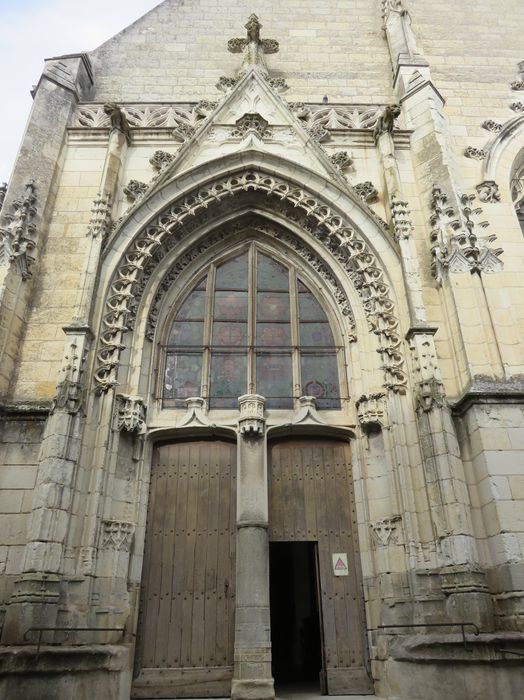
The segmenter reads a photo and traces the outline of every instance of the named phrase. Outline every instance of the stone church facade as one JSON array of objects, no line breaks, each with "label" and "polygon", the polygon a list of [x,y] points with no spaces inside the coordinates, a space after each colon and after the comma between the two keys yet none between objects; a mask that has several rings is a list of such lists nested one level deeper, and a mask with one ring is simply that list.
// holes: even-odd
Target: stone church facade
[{"label": "stone church facade", "polygon": [[524,596],[524,106],[523,3],[478,1],[382,0],[248,1],[167,0],[93,52],[49,58],[34,93],[34,106],[0,213],[0,694],[6,698],[273,698],[281,682],[309,680],[323,694],[419,699],[519,698],[522,688]]}]

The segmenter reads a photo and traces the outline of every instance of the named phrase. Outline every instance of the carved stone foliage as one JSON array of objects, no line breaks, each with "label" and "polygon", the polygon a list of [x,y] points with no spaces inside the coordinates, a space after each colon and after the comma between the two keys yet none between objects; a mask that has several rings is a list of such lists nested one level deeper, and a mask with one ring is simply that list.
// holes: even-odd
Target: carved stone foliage
[{"label": "carved stone foliage", "polygon": [[127,198],[133,202],[138,200],[143,197],[149,188],[148,184],[137,180],[132,179],[128,183],[124,188],[123,191]]},{"label": "carved stone foliage", "polygon": [[524,90],[524,80],[516,80],[518,81],[513,81],[511,84],[511,89],[515,91],[519,91]]},{"label": "carved stone foliage", "polygon": [[169,166],[174,159],[176,157],[172,154],[162,150],[157,150],[149,160],[149,162],[154,169],[158,172],[160,172]]},{"label": "carved stone foliage", "polygon": [[7,190],[7,183],[3,182],[0,186],[0,211],[2,210]]},{"label": "carved stone foliage", "polygon": [[429,412],[436,406],[443,406],[445,399],[445,394],[438,362],[434,340],[435,329],[420,330],[418,329],[410,333],[409,340],[413,363],[415,394],[418,410]]},{"label": "carved stone foliage", "polygon": [[269,128],[269,124],[259,113],[246,113],[241,118],[236,121],[236,127],[232,131],[231,135],[235,138],[243,138],[250,132],[254,132],[261,138],[271,138],[272,134],[272,130]]},{"label": "carved stone foliage", "polygon": [[240,434],[246,437],[260,438],[264,435],[265,429],[264,407],[265,403],[265,398],[257,394],[246,394],[238,398],[240,415],[239,418],[239,430]]},{"label": "carved stone foliage", "polygon": [[481,126],[488,131],[492,132],[493,133],[498,133],[502,130],[503,126],[503,125],[490,119],[491,120],[485,120],[482,124]]},{"label": "carved stone foliage", "polygon": [[387,422],[387,412],[386,397],[385,393],[370,393],[372,394],[362,395],[356,402],[356,406],[358,418],[364,432],[370,431],[374,429],[380,429],[386,426]]},{"label": "carved stone foliage", "polygon": [[330,160],[335,167],[342,172],[349,168],[353,164],[353,160],[346,151],[339,151],[334,154],[330,156]]},{"label": "carved stone foliage", "polygon": [[98,237],[100,235],[104,239],[109,232],[111,227],[111,214],[112,210],[111,199],[111,194],[107,192],[98,193],[97,197],[94,201],[92,209],[92,215],[88,229],[88,235],[94,238]]},{"label": "carved stone foliage", "polygon": [[393,236],[396,241],[403,240],[409,238],[413,231],[413,225],[411,221],[409,208],[407,202],[399,199],[396,195],[393,194],[391,204],[391,214],[393,226]]},{"label": "carved stone foliage", "polygon": [[486,153],[484,149],[474,148],[476,147],[469,147],[465,148],[464,152],[464,156],[471,159],[484,160],[486,157]]},{"label": "carved stone foliage", "polygon": [[316,105],[307,105],[303,103],[290,103],[289,107],[295,115],[303,124],[306,129],[311,133],[313,129],[323,128],[327,135],[332,130],[363,129],[373,129],[385,107],[380,105],[370,107],[369,105],[338,106],[325,107]]},{"label": "carved stone foliage", "polygon": [[[217,102],[202,101],[197,104],[190,105],[123,105],[119,108],[126,119],[130,128],[170,128],[175,129],[186,125],[196,129],[210,114],[217,106]],[[74,123],[74,127],[97,128],[106,128],[111,127],[111,117],[101,105],[81,104],[78,109]]]},{"label": "carved stone foliage", "polygon": [[142,433],[145,428],[146,408],[142,398],[137,396],[132,396],[120,394],[116,396],[117,402],[116,404],[117,408],[117,429],[130,432]]},{"label": "carved stone foliage", "polygon": [[500,202],[501,197],[498,185],[497,183],[491,180],[487,180],[476,186],[476,188],[480,201],[488,203],[495,203]]},{"label": "carved stone foliage", "polygon": [[[346,294],[331,270],[315,253],[312,249],[284,228],[257,217],[249,217],[248,219],[225,225],[215,230],[212,236],[207,237],[192,248],[185,254],[178,258],[160,284],[152,304],[148,317],[146,329],[146,336],[150,341],[154,340],[158,318],[163,299],[173,283],[186,268],[195,260],[199,259],[205,251],[236,233],[248,229],[260,232],[280,240],[291,248],[297,253],[314,269],[320,274],[327,283],[343,315],[350,318],[351,328],[347,341],[352,342],[356,341],[354,316]],[[158,262],[153,257],[154,265],[144,271],[143,282],[134,294],[136,305],[130,312],[127,325],[132,328],[137,308],[146,285]],[[163,257],[168,251],[164,248],[159,258]]]},{"label": "carved stone foliage", "polygon": [[397,542],[399,528],[401,521],[401,516],[399,515],[392,516],[380,519],[370,524],[372,534],[375,545],[379,547],[384,547]]},{"label": "carved stone foliage", "polygon": [[102,525],[100,544],[101,549],[112,549],[112,550],[129,552],[132,544],[135,528],[134,523],[114,520],[103,520]]},{"label": "carved stone foliage", "polygon": [[371,181],[367,181],[360,183],[356,184],[353,188],[357,195],[364,201],[369,204],[375,203],[378,199],[378,191]]},{"label": "carved stone foliage", "polygon": [[373,132],[376,141],[383,133],[392,134],[395,127],[396,120],[401,115],[401,108],[397,103],[392,105],[388,105],[383,108],[376,122]]},{"label": "carved stone foliage", "polygon": [[85,384],[84,380],[85,364],[91,342],[86,334],[84,342],[80,341],[73,336],[64,356],[61,369],[53,408],[68,412],[74,416],[83,406],[85,395]]},{"label": "carved stone foliage", "polygon": [[510,104],[510,109],[511,109],[516,112],[524,112],[524,103],[520,102],[514,102]]},{"label": "carved stone foliage", "polygon": [[273,199],[273,209],[289,220],[297,223],[329,251],[346,271],[362,301],[369,328],[376,335],[385,376],[384,386],[396,392],[405,393],[406,377],[403,365],[402,342],[389,289],[373,252],[347,220],[305,189],[262,171],[247,170],[242,173],[226,177],[203,188],[170,205],[155,218],[129,246],[113,280],[102,323],[95,375],[97,390],[103,392],[115,385],[122,342],[135,291],[140,284],[144,270],[157,251],[171,239],[173,245],[195,227],[200,226],[207,216],[212,217],[211,204],[218,209],[222,203],[230,212],[231,197],[249,193],[250,199],[257,192]]},{"label": "carved stone foliage", "polygon": [[432,267],[433,274],[440,285],[447,273],[472,272],[494,273],[503,269],[503,264],[499,257],[504,251],[500,248],[493,248],[492,244],[496,239],[496,235],[480,236],[480,231],[490,225],[484,221],[479,221],[479,216],[482,212],[482,208],[473,206],[475,195],[461,195],[461,216],[457,217],[452,207],[448,205],[448,197],[436,186],[433,191],[431,206],[433,210],[433,214],[430,220],[433,227],[431,235],[433,260]]},{"label": "carved stone foliage", "polygon": [[34,220],[36,213],[36,197],[34,183],[30,182],[25,187],[25,191],[12,205],[12,212],[4,215],[8,225],[0,228],[0,264],[4,266],[12,265],[15,271],[24,279],[28,279],[31,275],[30,268],[34,260],[32,253],[36,246],[36,227]]}]

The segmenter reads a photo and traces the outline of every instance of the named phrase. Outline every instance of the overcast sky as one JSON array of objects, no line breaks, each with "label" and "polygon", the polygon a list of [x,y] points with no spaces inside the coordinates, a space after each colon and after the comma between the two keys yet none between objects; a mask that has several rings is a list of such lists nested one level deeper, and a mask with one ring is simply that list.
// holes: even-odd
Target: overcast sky
[{"label": "overcast sky", "polygon": [[151,9],[159,4],[161,0],[0,0],[0,58],[3,107],[0,111],[0,182],[8,180],[31,106],[30,89],[38,80],[43,68],[43,59],[63,54],[92,50]]}]

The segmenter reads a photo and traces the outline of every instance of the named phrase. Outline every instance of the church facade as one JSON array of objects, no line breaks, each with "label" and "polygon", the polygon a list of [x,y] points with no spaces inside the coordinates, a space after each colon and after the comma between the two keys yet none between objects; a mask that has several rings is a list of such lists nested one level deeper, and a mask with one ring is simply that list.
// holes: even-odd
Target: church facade
[{"label": "church facade", "polygon": [[522,691],[524,642],[524,74],[522,2],[503,0],[495,18],[492,3],[418,0],[237,1],[167,0],[95,51],[48,59],[34,93],[34,105],[9,186],[2,191],[0,219],[0,692],[5,698],[198,698],[272,699],[288,683],[306,683],[320,694],[421,700],[516,699]]}]

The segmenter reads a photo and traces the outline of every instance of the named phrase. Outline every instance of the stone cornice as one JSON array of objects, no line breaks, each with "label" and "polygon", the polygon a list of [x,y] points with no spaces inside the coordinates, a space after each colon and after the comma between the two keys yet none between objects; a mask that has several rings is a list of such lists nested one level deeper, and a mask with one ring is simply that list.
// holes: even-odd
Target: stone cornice
[{"label": "stone cornice", "polygon": [[462,396],[455,401],[449,401],[454,416],[463,416],[473,405],[484,404],[524,404],[524,376],[511,381],[503,380],[483,379],[479,378],[472,382]]}]

